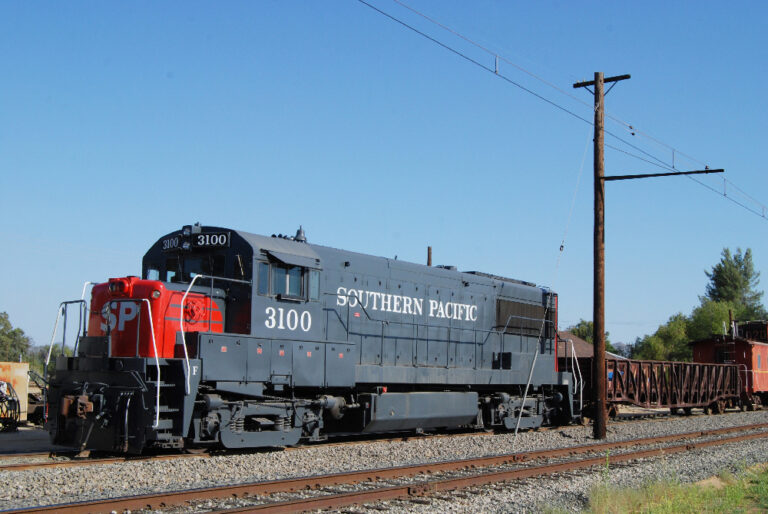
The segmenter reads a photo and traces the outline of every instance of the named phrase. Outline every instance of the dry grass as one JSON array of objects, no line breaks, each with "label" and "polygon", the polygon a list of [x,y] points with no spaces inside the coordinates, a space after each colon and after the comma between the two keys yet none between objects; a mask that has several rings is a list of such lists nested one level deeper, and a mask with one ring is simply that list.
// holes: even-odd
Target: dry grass
[{"label": "dry grass", "polygon": [[765,466],[761,466],[742,471],[737,477],[729,473],[723,473],[715,480],[710,479],[696,484],[681,484],[671,480],[650,482],[637,489],[613,487],[604,483],[594,488],[590,496],[589,510],[595,513],[606,514],[635,512],[642,513],[699,513],[764,512],[768,510],[768,472]]}]

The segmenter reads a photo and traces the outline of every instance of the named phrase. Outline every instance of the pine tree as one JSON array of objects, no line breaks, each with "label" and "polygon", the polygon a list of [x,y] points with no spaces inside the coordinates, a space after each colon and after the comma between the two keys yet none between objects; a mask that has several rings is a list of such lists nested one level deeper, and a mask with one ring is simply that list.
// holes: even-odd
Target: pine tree
[{"label": "pine tree", "polygon": [[701,299],[703,304],[706,300],[720,302],[729,302],[735,305],[744,307],[743,315],[752,319],[768,317],[764,307],[760,302],[764,292],[757,290],[760,272],[755,271],[750,248],[743,253],[739,247],[734,255],[726,247],[722,252],[721,260],[713,267],[711,272],[704,272],[711,281],[706,287],[706,297]]}]

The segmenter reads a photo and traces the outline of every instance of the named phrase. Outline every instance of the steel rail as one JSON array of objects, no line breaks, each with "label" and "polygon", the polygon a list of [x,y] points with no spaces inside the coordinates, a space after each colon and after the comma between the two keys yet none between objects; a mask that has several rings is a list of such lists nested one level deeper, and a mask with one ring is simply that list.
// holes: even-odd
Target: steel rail
[{"label": "steel rail", "polygon": [[203,453],[201,454],[174,454],[143,456],[129,456],[76,459],[56,461],[31,462],[27,462],[4,464],[0,464],[0,471],[18,471],[34,469],[76,467],[92,465],[102,465],[129,462],[133,462],[157,460],[173,460],[183,458],[208,457],[210,454]]},{"label": "steel rail", "polygon": [[[115,498],[4,511],[10,513],[54,512],[71,513],[100,512],[146,509],[156,509],[198,500],[271,494],[332,486],[345,485],[369,481],[408,477],[417,475],[489,467],[524,462],[536,459],[562,457],[640,445],[652,444],[768,428],[768,422],[708,431],[701,431],[609,443],[604,443],[512,454],[365,470],[214,487]],[[640,456],[625,458],[621,455],[611,455],[611,462],[643,457],[646,452],[673,453],[690,449],[764,437],[768,437],[768,431],[720,440],[684,444],[659,450],[648,450],[632,453]],[[378,494],[389,494],[390,489],[397,497],[424,493],[425,485],[377,489]],[[390,498],[387,496],[371,496],[364,500],[356,499],[373,492],[332,496],[344,497],[346,504]],[[295,506],[278,512],[301,510],[305,508],[294,502],[286,502]],[[329,508],[343,505],[335,503],[329,507],[320,503],[305,509]],[[581,461],[605,464],[605,456]],[[558,464],[518,470],[523,473],[536,469],[547,469]],[[247,510],[266,509],[269,505],[250,505]],[[512,473],[509,471],[482,474],[497,477],[499,473]],[[563,470],[559,468],[552,471],[538,472],[529,476]],[[510,474],[511,478],[494,478],[489,481],[516,478]],[[316,499],[321,502],[325,498],[330,501],[331,496]],[[595,464],[585,464],[581,467],[591,466]],[[276,509],[279,504],[272,504]]]},{"label": "steel rail", "polygon": [[[43,451],[39,452],[10,452],[0,453],[0,459],[19,458],[44,457],[50,457],[54,456],[55,452],[47,451]],[[76,451],[72,451],[71,454],[73,455],[77,453]]]},{"label": "steel rail", "polygon": [[[422,484],[393,486],[364,491],[328,495],[312,498],[253,505],[241,508],[227,509],[226,513],[250,512],[275,513],[298,512],[308,510],[337,508],[350,505],[422,496],[442,491],[447,491],[502,482],[582,469],[606,464],[606,457],[602,456],[581,460],[530,467],[520,469],[477,473],[473,475],[434,480]],[[725,439],[677,445],[658,449],[644,450],[610,456],[610,462],[615,463],[680,453],[703,448],[768,437],[768,432],[737,436]]]}]

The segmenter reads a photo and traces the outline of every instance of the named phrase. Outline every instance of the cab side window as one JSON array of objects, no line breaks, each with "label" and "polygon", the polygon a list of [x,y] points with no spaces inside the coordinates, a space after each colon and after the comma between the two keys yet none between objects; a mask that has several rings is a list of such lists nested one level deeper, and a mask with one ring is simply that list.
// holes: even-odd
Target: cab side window
[{"label": "cab side window", "polygon": [[269,295],[269,264],[265,262],[258,262],[258,295]]},{"label": "cab side window", "polygon": [[272,277],[272,295],[285,295],[295,297],[303,297],[303,278],[302,268],[296,266],[290,267],[285,267],[273,264],[271,265]]},{"label": "cab side window", "polygon": [[289,266],[277,263],[258,262],[258,276],[257,291],[259,295],[268,296],[275,296],[279,295],[296,299],[313,300],[319,300],[319,272],[315,270],[309,270],[300,266]]},{"label": "cab side window", "polygon": [[315,270],[311,270],[309,273],[309,296],[310,300],[319,300],[319,290],[320,286],[319,282],[319,272]]}]

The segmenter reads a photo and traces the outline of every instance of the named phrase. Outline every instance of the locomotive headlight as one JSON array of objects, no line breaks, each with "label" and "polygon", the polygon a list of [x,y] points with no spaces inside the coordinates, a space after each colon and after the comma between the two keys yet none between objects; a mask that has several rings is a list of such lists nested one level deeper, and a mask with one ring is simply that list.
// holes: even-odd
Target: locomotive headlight
[{"label": "locomotive headlight", "polygon": [[161,291],[159,290],[153,290],[151,294],[152,299],[156,299],[160,298],[161,294]]}]

